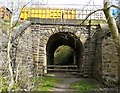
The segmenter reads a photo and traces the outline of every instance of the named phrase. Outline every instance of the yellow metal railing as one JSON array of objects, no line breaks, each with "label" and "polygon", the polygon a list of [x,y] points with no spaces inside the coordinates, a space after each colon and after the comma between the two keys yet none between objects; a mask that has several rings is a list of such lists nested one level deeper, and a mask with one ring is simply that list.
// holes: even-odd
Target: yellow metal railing
[{"label": "yellow metal railing", "polygon": [[[54,8],[26,8],[19,10],[21,11],[20,20],[27,20],[29,18],[40,18],[55,19],[85,19],[85,17],[90,13],[94,11],[92,10],[87,10],[69,9],[70,8],[66,9]],[[99,11],[91,15],[88,19],[103,20],[105,20],[105,17],[103,12],[101,11]]]},{"label": "yellow metal railing", "polygon": [[76,10],[70,9],[63,9],[65,10],[61,9],[47,8],[25,8],[20,10],[21,14],[20,16],[20,20],[26,20],[30,17],[31,18],[49,18],[52,19],[50,18],[55,19],[64,19],[62,18],[67,19],[75,19],[76,17]]}]

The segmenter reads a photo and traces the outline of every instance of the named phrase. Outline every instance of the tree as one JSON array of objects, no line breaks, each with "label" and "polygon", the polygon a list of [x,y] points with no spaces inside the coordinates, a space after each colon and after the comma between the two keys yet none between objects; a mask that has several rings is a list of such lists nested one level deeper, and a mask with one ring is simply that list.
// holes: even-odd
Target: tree
[{"label": "tree", "polygon": [[108,25],[110,29],[111,34],[114,42],[115,43],[118,54],[118,82],[120,85],[120,36],[116,22],[112,15],[110,11],[110,6],[111,8],[110,1],[108,0],[104,0],[104,13],[106,17]]},{"label": "tree", "polygon": [[[14,75],[14,71],[12,66],[13,62],[11,56],[11,50],[13,42],[17,39],[15,38],[17,38],[21,35],[30,24],[30,22],[27,22],[29,21],[23,23],[17,27],[18,22],[19,20],[19,16],[17,20],[13,25],[13,17],[11,17],[9,29],[8,27],[8,33],[5,33],[3,30],[2,32],[3,28],[0,32],[0,38],[2,38],[2,40],[5,40],[1,42],[3,43],[0,43],[0,55],[2,51],[2,50],[7,49],[7,55],[6,56],[7,60],[5,61],[7,61],[6,65],[7,63],[7,68],[5,68],[9,71],[9,75],[8,76],[10,80],[9,82],[9,86],[8,89],[11,90],[11,89],[15,84],[16,81],[15,80],[15,77],[16,77],[16,80],[17,80],[18,73],[17,75],[16,73],[16,76],[15,76]],[[12,5],[12,14],[14,10],[13,11],[13,1],[11,5]],[[29,2],[22,7],[23,9]],[[4,36],[3,34],[4,32]],[[20,14],[19,15],[20,17]]]}]

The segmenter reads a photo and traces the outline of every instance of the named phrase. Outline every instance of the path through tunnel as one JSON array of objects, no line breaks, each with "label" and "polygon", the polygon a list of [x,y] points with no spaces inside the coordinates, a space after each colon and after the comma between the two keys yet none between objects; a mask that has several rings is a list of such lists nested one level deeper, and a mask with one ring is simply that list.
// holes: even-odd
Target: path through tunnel
[{"label": "path through tunnel", "polygon": [[[46,49],[47,57],[47,65],[56,65],[55,58],[54,53],[55,55],[55,51],[59,48],[58,47],[65,45],[63,46],[70,46],[68,47],[72,48],[73,52],[73,57],[70,57],[74,59],[69,60],[67,60],[72,62],[67,62],[67,64],[62,64],[63,65],[76,65],[78,70],[79,69],[80,69],[82,62],[82,52],[83,48],[82,43],[78,37],[73,33],[67,32],[58,32],[60,33],[56,33],[52,35],[51,35],[47,43]],[[61,65],[61,64],[57,63],[57,65]],[[68,49],[67,51],[69,51]]]}]

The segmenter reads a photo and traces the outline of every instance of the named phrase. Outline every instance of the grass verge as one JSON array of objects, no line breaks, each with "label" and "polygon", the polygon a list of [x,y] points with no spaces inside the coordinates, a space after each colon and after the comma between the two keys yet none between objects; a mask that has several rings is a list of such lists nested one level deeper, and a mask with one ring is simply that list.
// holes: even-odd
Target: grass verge
[{"label": "grass verge", "polygon": [[55,85],[60,81],[56,78],[52,77],[44,77],[40,78],[34,79],[35,84],[34,91],[50,91],[54,86],[55,88]]},{"label": "grass verge", "polygon": [[92,80],[87,80],[83,79],[79,81],[72,84],[71,84],[70,88],[71,88],[79,93],[86,93],[91,91],[95,91],[93,90],[98,89],[104,87],[106,87],[101,84]]}]

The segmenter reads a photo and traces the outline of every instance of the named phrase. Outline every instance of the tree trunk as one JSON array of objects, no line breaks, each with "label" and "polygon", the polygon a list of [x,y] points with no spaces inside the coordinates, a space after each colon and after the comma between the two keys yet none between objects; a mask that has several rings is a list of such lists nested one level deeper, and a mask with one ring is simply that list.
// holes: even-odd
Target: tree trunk
[{"label": "tree trunk", "polygon": [[110,11],[110,4],[109,0],[104,0],[104,13],[106,17],[108,25],[110,29],[113,40],[116,46],[116,47],[118,54],[118,82],[120,85],[120,37],[117,25],[115,20],[112,15]]},{"label": "tree trunk", "polygon": [[10,80],[11,80],[9,85],[10,89],[12,85],[13,87],[14,83],[14,78],[12,66],[10,53],[11,45],[11,29],[9,32],[9,38],[8,36],[9,39],[8,40],[7,53],[8,64],[9,68],[10,76]]}]

